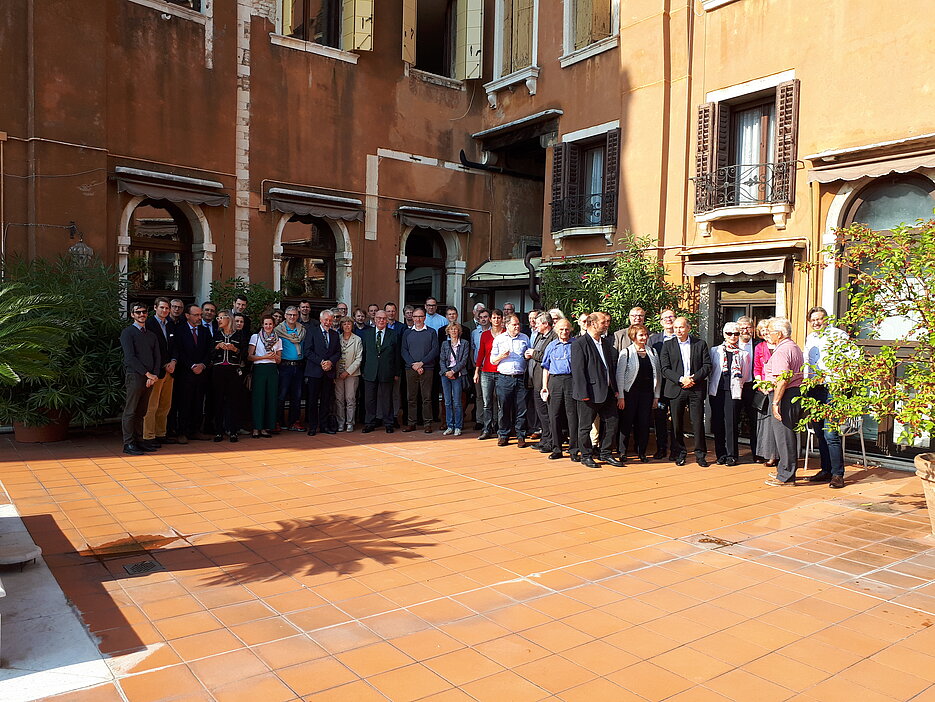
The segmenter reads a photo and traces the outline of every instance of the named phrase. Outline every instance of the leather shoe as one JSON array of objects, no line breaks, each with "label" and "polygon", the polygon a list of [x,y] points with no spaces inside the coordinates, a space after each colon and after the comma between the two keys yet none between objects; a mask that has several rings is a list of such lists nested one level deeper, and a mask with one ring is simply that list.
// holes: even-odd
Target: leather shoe
[{"label": "leather shoe", "polygon": [[136,456],[141,456],[145,453],[142,448],[135,444],[125,444],[123,448],[123,453]]},{"label": "leather shoe", "polygon": [[811,483],[829,483],[832,479],[832,475],[829,471],[825,471],[823,470],[807,478],[807,481]]},{"label": "leather shoe", "polygon": [[483,432],[478,436],[478,440],[484,440],[492,438],[491,434],[487,432]]},{"label": "leather shoe", "polygon": [[150,448],[154,450],[161,448],[162,444],[155,439],[151,440],[145,440],[145,439],[140,442],[140,446]]},{"label": "leather shoe", "polygon": [[323,430],[323,433],[333,435],[337,433],[335,429],[329,428]]},{"label": "leather shoe", "polygon": [[433,433],[433,429],[431,424],[427,424],[424,428],[424,433],[429,434]]},{"label": "leather shoe", "polygon": [[177,444],[178,442],[177,437],[172,437],[165,436],[161,437],[156,437],[156,439],[159,443],[164,445],[171,444]]},{"label": "leather shoe", "polygon": [[661,459],[666,458],[667,452],[664,450],[658,450],[653,454],[652,458],[655,459]]},{"label": "leather shoe", "polygon": [[581,460],[581,454],[576,452],[577,453],[572,453],[570,456],[570,460],[573,462],[580,462]]},{"label": "leather shoe", "polygon": [[203,441],[207,441],[212,440],[212,436],[208,434],[199,432],[199,433],[194,434],[192,438],[196,440]]},{"label": "leather shoe", "polygon": [[369,433],[374,431],[375,427],[371,425],[367,425],[363,427],[362,432],[363,433]]},{"label": "leather shoe", "polygon": [[595,462],[590,456],[583,456],[580,461],[582,465],[588,468],[595,469],[599,467]]},{"label": "leather shoe", "polygon": [[229,440],[231,443],[235,443],[239,441],[239,437],[237,433],[234,433],[230,435]]},{"label": "leather shoe", "polygon": [[219,442],[223,441],[223,437],[224,438],[222,434],[218,434],[214,436],[213,441],[215,442]]},{"label": "leather shoe", "polygon": [[684,466],[686,463],[686,457],[684,456],[678,456],[675,460],[675,465],[678,466]]},{"label": "leather shoe", "polygon": [[738,465],[738,462],[736,458],[732,456],[730,456],[725,459],[725,465],[733,467]]},{"label": "leather shoe", "polygon": [[414,431],[416,427],[413,423],[402,428],[403,433],[404,432],[410,432]]},{"label": "leather shoe", "polygon": [[309,429],[307,432],[307,435],[310,436],[316,436],[317,434],[317,430],[313,429]]},{"label": "leather shoe", "polygon": [[518,437],[517,442],[517,446],[520,448],[524,448],[528,445],[527,444],[524,437]]},{"label": "leather shoe", "polygon": [[624,462],[610,455],[601,456],[600,460],[606,463],[615,467],[624,467]]},{"label": "leather shoe", "polygon": [[507,446],[508,444],[508,438],[506,437],[502,437],[498,439],[497,444],[499,446]]},{"label": "leather shoe", "polygon": [[721,456],[716,458],[716,463],[719,465],[725,465],[727,460],[727,456]]},{"label": "leather shoe", "polygon": [[390,434],[394,433],[395,431],[394,427],[390,425],[385,427],[385,433]]},{"label": "leather shoe", "polygon": [[639,461],[643,463],[647,463],[649,462],[649,458],[644,454],[639,454],[638,457]]},{"label": "leather shoe", "polygon": [[699,457],[696,459],[697,465],[698,465],[702,467],[708,467],[709,463],[706,458],[702,456],[703,457]]},{"label": "leather shoe", "polygon": [[542,445],[540,441],[540,444],[535,447],[542,453],[547,453],[547,454],[552,452],[552,448],[550,446],[546,445]]},{"label": "leather shoe", "polygon": [[780,487],[790,487],[795,485],[795,477],[783,482],[775,478],[771,478],[765,481],[765,484],[769,486]]},{"label": "leather shoe", "polygon": [[177,435],[175,443],[182,445],[188,444],[188,438],[184,435]]},{"label": "leather shoe", "polygon": [[554,450],[549,454],[548,458],[552,460],[556,460],[562,458],[563,456],[562,452],[560,451]]},{"label": "leather shoe", "polygon": [[837,489],[845,487],[844,475],[834,475],[831,479],[829,484],[830,488]]}]

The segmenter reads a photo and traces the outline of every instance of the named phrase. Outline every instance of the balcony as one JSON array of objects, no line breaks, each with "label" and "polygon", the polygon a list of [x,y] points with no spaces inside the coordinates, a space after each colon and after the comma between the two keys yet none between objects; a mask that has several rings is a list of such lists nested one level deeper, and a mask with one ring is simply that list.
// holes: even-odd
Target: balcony
[{"label": "balcony", "polygon": [[604,237],[609,246],[612,242],[616,223],[616,192],[604,192],[580,196],[574,196],[552,201],[551,231],[557,250],[562,250],[562,238],[574,236],[590,236],[599,235]]},{"label": "balcony", "polygon": [[773,162],[775,163],[737,164],[723,167],[695,178],[695,218],[701,234],[705,236],[710,234],[710,221],[760,215],[772,215],[776,228],[784,230],[787,217],[791,210],[794,193],[795,162]]}]

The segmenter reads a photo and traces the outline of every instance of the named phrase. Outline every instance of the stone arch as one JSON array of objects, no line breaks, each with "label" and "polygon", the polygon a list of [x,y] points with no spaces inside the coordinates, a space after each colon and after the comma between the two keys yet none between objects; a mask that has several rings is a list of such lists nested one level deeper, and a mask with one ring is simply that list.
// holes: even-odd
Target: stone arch
[{"label": "stone arch", "polygon": [[[213,258],[217,246],[213,243],[210,225],[202,209],[199,205],[182,201],[174,203],[188,220],[192,234],[193,278],[193,294],[197,303],[208,299],[213,275]],[[129,250],[131,241],[129,229],[134,210],[149,197],[134,196],[127,203],[121,213],[118,229],[116,262],[118,270],[125,275],[128,271]]]},{"label": "stone arch", "polygon": [[[352,266],[353,256],[351,240],[346,222],[342,220],[322,219],[329,227],[334,237],[336,247],[335,252],[335,293],[337,301],[344,302],[350,307],[352,306]],[[275,228],[273,244],[272,277],[274,291],[279,291],[281,287],[281,267],[283,250],[282,239],[283,232],[286,224],[294,213],[282,213],[278,220]]]}]

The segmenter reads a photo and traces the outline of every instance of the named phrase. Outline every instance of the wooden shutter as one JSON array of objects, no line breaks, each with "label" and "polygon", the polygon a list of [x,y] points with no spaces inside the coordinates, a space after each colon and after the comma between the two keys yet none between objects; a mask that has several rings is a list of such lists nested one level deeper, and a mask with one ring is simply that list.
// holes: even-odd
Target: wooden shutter
[{"label": "wooden shutter", "polygon": [[565,180],[564,165],[568,144],[558,143],[552,147],[552,156],[553,160],[552,167],[551,198],[551,232],[560,231],[563,227],[563,202],[565,187]]},{"label": "wooden shutter", "polygon": [[601,210],[601,224],[605,226],[614,226],[617,221],[617,206],[619,187],[619,170],[620,138],[621,130],[617,128],[607,132],[605,145],[604,176],[604,186]]},{"label": "wooden shutter", "polygon": [[575,0],[574,5],[574,49],[579,49],[592,43],[591,32],[591,28],[593,17],[593,12],[592,7],[594,0]]},{"label": "wooden shutter", "polygon": [[482,78],[483,50],[483,30],[484,4],[483,0],[458,0],[456,10],[455,77],[460,80],[477,79]]},{"label": "wooden shutter", "polygon": [[596,42],[608,37],[611,35],[611,0],[591,0],[592,4],[591,35],[591,43]]},{"label": "wooden shutter", "polygon": [[514,0],[512,51],[512,61],[511,72],[530,66],[532,62],[532,41],[534,10],[534,0]]},{"label": "wooden shutter", "polygon": [[372,31],[373,27],[373,10],[374,0],[342,0],[342,48],[347,51],[371,51],[373,47]]},{"label": "wooden shutter", "polygon": [[709,210],[708,201],[709,185],[712,168],[715,158],[714,150],[715,144],[715,103],[706,103],[698,106],[696,132],[695,187],[695,212],[699,213]]},{"label": "wooden shutter", "polygon": [[800,83],[798,79],[778,84],[776,91],[776,144],[775,153],[776,169],[773,180],[773,191],[771,201],[792,203],[794,199],[795,172],[797,155],[797,139]]},{"label": "wooden shutter", "polygon": [[513,46],[513,21],[514,17],[513,8],[513,4],[514,0],[502,0],[503,20],[503,24],[501,28],[502,48],[501,66],[500,73],[501,76],[510,74],[513,70],[512,56]]},{"label": "wooden shutter", "polygon": [[280,34],[290,36],[293,32],[294,4],[297,0],[282,0],[280,4],[281,12],[281,21]]},{"label": "wooden shutter", "polygon": [[416,59],[416,36],[417,14],[417,0],[403,0],[402,7],[403,11],[402,20],[402,60],[411,65],[415,65]]}]

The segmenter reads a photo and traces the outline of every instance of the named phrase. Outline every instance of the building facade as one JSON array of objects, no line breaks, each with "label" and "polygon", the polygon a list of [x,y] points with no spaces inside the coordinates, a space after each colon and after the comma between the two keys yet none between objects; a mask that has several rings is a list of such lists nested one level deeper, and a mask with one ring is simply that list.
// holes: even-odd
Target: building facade
[{"label": "building facade", "polygon": [[[18,0],[0,5],[0,53],[7,68],[0,80],[0,216],[4,257],[52,255],[68,249],[70,221],[95,251],[128,272],[140,298],[171,291],[188,300],[205,300],[212,281],[238,275],[282,290],[287,300],[309,298],[320,308],[342,299],[353,307],[375,301],[421,302],[429,294],[466,309],[475,301],[533,307],[529,268],[579,260],[608,261],[624,237],[651,236],[671,276],[696,287],[705,337],[740,315],[791,317],[798,341],[805,338],[805,311],[815,303],[840,311],[838,271],[806,276],[794,264],[818,257],[838,227],[857,221],[882,229],[931,215],[935,190],[935,86],[924,67],[935,49],[935,19],[928,0],[907,0],[898,6],[840,0],[193,0]],[[864,429],[879,451],[900,454],[892,426]],[[883,335],[899,335],[895,319]]]}]

